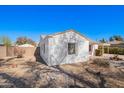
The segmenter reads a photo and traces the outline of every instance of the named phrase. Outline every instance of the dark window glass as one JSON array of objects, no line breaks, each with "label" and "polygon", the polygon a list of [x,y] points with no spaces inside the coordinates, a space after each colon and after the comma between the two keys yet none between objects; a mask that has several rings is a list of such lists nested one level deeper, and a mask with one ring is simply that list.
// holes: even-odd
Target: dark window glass
[{"label": "dark window glass", "polygon": [[68,43],[68,54],[75,54],[75,43]]},{"label": "dark window glass", "polygon": [[44,54],[45,52],[45,42],[44,44]]}]

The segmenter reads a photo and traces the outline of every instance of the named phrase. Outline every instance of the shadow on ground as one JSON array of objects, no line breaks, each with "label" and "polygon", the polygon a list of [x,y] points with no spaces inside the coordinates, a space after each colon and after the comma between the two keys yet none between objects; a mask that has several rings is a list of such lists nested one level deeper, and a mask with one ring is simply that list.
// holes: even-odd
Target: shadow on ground
[{"label": "shadow on ground", "polygon": [[48,65],[46,63],[40,55],[40,47],[37,47],[34,54],[35,57],[37,62],[39,62],[45,65]]},{"label": "shadow on ground", "polygon": [[[24,88],[25,86],[25,88],[30,86],[26,85],[22,78],[19,78],[13,77],[5,73],[0,73],[0,78],[2,78],[0,82],[0,86],[1,88],[6,87],[4,88],[9,87],[13,87]],[[3,79],[3,83],[2,81]]]}]

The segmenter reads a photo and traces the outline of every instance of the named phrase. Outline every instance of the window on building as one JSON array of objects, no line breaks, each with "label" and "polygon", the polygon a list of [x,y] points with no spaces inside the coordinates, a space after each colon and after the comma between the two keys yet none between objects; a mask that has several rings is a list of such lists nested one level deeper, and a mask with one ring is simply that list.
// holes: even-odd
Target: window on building
[{"label": "window on building", "polygon": [[75,43],[68,43],[68,54],[75,54],[76,53],[75,49],[76,51],[75,47]]},{"label": "window on building", "polygon": [[44,44],[44,54],[45,52],[45,42]]}]

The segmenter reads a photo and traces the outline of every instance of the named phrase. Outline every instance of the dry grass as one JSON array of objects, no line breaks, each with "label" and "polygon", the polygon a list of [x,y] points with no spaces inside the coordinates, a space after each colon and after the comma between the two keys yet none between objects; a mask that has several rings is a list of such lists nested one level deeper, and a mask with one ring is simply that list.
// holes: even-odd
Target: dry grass
[{"label": "dry grass", "polygon": [[93,63],[99,66],[105,67],[109,67],[110,65],[109,60],[103,59],[98,58],[100,59],[95,59],[94,58]]}]

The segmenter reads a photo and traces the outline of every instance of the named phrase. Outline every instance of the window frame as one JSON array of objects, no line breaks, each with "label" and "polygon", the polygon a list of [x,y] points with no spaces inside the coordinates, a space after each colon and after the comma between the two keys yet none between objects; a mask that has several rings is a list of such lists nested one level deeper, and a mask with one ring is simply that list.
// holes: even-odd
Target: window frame
[{"label": "window frame", "polygon": [[[70,43],[69,41],[68,46],[68,55],[75,55],[76,53],[76,43]],[[72,53],[70,51],[69,47],[74,47],[74,49]]]}]

